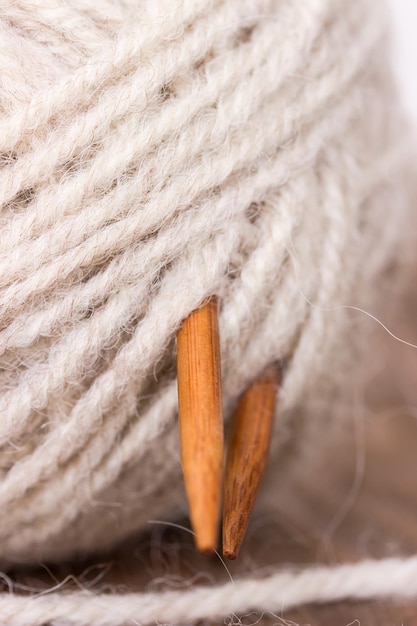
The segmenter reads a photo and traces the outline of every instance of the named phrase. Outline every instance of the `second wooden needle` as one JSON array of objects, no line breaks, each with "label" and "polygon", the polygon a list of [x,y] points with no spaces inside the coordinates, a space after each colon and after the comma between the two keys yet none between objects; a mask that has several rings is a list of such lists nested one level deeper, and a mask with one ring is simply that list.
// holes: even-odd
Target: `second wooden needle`
[{"label": "second wooden needle", "polygon": [[231,560],[237,557],[248,525],[249,519],[266,465],[273,422],[277,390],[279,383],[279,370],[274,366],[270,366],[259,379],[254,382],[242,396],[234,415],[226,465],[224,496],[223,525],[223,555]]},{"label": "second wooden needle", "polygon": [[195,535],[197,548],[202,552],[213,552],[217,547],[218,530],[221,500],[223,461],[223,425],[219,337],[217,310],[217,299],[213,297],[203,306],[194,312],[186,319],[177,335],[177,366],[180,432],[182,463],[186,490],[189,504],[191,522]]}]

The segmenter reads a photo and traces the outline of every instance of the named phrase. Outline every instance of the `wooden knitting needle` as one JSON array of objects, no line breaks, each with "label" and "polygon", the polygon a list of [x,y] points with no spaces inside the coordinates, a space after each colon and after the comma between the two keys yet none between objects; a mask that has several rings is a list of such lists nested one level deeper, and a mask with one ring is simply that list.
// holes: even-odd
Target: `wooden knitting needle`
[{"label": "wooden knitting needle", "polygon": [[198,550],[207,554],[217,549],[219,520],[221,502],[224,447],[219,335],[217,311],[217,298],[213,297],[203,306],[194,312],[186,319],[177,335],[177,364],[180,434],[183,471],[190,512],[190,516]]},{"label": "wooden knitting needle", "polygon": [[266,465],[273,422],[277,391],[280,380],[279,369],[275,366],[271,366],[264,371],[261,377],[250,386],[242,396],[233,417],[232,428],[226,465],[224,496],[223,525],[223,553],[226,558],[233,559],[237,557],[248,525],[249,519]]}]

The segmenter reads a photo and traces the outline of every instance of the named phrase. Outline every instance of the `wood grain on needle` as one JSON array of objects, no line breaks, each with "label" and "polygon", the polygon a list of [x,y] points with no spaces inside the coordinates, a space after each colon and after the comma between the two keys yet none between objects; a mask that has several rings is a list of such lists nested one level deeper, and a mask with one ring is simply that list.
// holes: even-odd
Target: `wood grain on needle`
[{"label": "wood grain on needle", "polygon": [[202,552],[212,552],[217,548],[219,519],[222,493],[222,480],[224,447],[219,334],[218,324],[217,299],[213,297],[199,309],[190,314],[183,324],[177,335],[177,364],[181,453],[184,477],[190,512],[191,523],[195,534],[197,548]]},{"label": "wood grain on needle", "polygon": [[280,375],[277,366],[270,366],[264,372],[243,394],[239,402],[233,418],[231,435],[229,444],[226,468],[224,494],[223,527],[223,555],[231,560],[237,557],[245,534],[264,471],[266,467]]}]

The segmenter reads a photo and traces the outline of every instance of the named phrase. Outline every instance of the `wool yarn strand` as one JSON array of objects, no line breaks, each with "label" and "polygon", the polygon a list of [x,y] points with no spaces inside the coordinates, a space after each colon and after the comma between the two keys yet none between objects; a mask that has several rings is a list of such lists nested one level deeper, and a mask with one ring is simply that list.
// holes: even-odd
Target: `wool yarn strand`
[{"label": "wool yarn strand", "polygon": [[[155,20],[147,5],[148,15],[141,15],[134,24],[128,24],[121,29],[113,46],[103,46],[92,62],[81,65],[76,73],[64,76],[56,85],[49,86],[34,95],[28,103],[5,120],[0,120],[0,150],[5,153],[15,150],[22,138],[33,137],[35,132],[54,116],[63,113],[69,116],[78,108],[82,108],[88,102],[98,85],[107,85],[112,79],[121,77],[134,70],[138,54],[145,54],[162,48],[168,58],[170,48],[166,42],[175,41],[186,26],[199,16],[204,17],[219,5],[225,6],[218,1],[208,0],[184,0],[180,6],[165,1],[164,6],[166,19]],[[232,17],[229,13],[229,21],[233,23]],[[45,108],[45,102],[50,104]]]},{"label": "wool yarn strand", "polygon": [[[0,441],[1,439],[1,429],[5,429],[9,438],[13,428],[18,433],[19,422],[23,424],[26,413],[22,412],[21,399],[21,391],[17,387],[16,391],[18,395],[16,407],[16,412],[14,414],[12,398],[13,391],[8,392],[4,397],[0,399],[0,411],[2,410],[4,416],[2,426],[0,426]],[[23,298],[27,297],[27,288],[19,285],[14,285],[5,290],[3,298],[0,297],[0,310],[4,316],[10,311],[14,311],[10,308],[20,306],[24,303],[16,297],[19,289]],[[352,114],[352,106],[346,107],[346,102],[343,102],[341,109],[335,111],[334,120],[336,127],[343,125],[343,107],[347,110],[348,114]],[[41,273],[40,278],[41,282],[40,286],[44,285],[43,280],[56,281],[60,271],[64,271],[65,263],[61,265],[62,261],[58,259],[57,275],[51,272],[44,278]],[[140,214],[131,221],[128,232],[135,232],[135,226],[138,221],[137,229],[140,228]],[[322,122],[328,129],[332,128],[330,115],[328,112]],[[38,394],[42,393],[42,387],[34,386],[33,393]],[[37,279],[36,273],[28,279],[28,282]],[[44,374],[42,364],[39,375],[43,378]],[[155,202],[155,215],[158,216],[157,209],[157,205]],[[304,151],[307,147],[307,142],[303,142]],[[118,238],[116,246],[120,246],[120,242]],[[80,258],[84,260],[85,256],[83,253]],[[103,243],[107,243],[107,237],[105,237]],[[93,245],[92,248],[93,254],[96,247]],[[8,308],[1,308],[2,300],[4,304],[3,306]],[[43,405],[37,404],[38,410]],[[193,189],[192,183],[188,188]],[[299,159],[299,154],[294,155]],[[74,264],[78,261],[74,258]],[[33,292],[29,292],[33,298]],[[289,158],[288,162],[291,162],[289,154]],[[238,207],[242,205],[235,205]]]},{"label": "wool yarn strand", "polygon": [[[127,137],[131,136],[134,129],[131,125],[135,123],[135,118],[128,121],[128,129],[125,136],[121,136],[120,144],[115,143],[115,137],[111,138],[110,146],[112,142],[112,150],[117,149],[118,159],[115,165],[108,155],[103,153],[101,161],[101,152],[98,156],[98,162],[93,171],[89,168],[75,177],[75,181],[69,180],[67,184],[61,185],[56,189],[56,195],[51,196],[49,191],[43,198],[42,190],[39,196],[39,198],[33,205],[33,211],[38,214],[41,218],[50,220],[51,216],[55,214],[56,210],[65,211],[66,202],[71,203],[67,205],[73,212],[77,206],[77,197],[85,199],[89,194],[83,181],[87,181],[91,185],[91,189],[95,189],[97,185],[101,186],[105,182],[106,166],[107,162],[107,170],[110,166],[107,176],[110,181],[114,180],[116,171],[115,167],[128,167],[129,161],[123,163],[123,153],[120,152],[122,145],[127,146]],[[271,82],[272,76],[268,75],[280,66],[276,64],[273,57],[266,65],[266,75],[262,77],[262,67],[258,68],[258,80],[260,80],[261,88],[256,91],[256,101],[261,95],[264,89],[263,85],[267,85],[266,94],[271,90]],[[31,230],[33,223],[31,217],[32,208],[28,206],[29,212],[22,215],[22,226],[17,233],[18,237],[24,236],[26,240]],[[203,134],[200,127],[198,134],[195,129],[193,125],[189,131],[190,137],[184,136],[184,146],[189,146],[189,141],[197,134],[199,143],[194,149],[197,154],[207,140],[208,136]],[[15,232],[7,229],[4,234],[4,254],[13,247],[18,255],[19,249],[15,250],[19,240],[15,238]],[[51,244],[55,247],[57,243],[57,230],[58,226],[62,229],[63,224],[57,224],[57,228],[49,235],[46,233],[44,248],[45,252],[49,252]],[[231,114],[239,112],[239,103],[242,99],[243,95],[249,86],[243,82],[243,88],[241,93],[238,89],[233,92],[237,107],[236,111],[231,110]],[[167,167],[172,161],[172,150],[167,150],[167,164],[166,166],[161,158],[161,150],[157,154],[159,166],[162,170],[168,172]],[[138,147],[145,146],[151,147],[152,143],[147,135],[139,132],[136,140]],[[39,248],[39,243],[35,240],[33,249],[37,264],[42,262],[42,248]],[[174,100],[173,107],[177,106],[177,109],[185,111],[192,116],[192,111],[188,110],[187,103],[181,100],[176,104]],[[222,108],[221,112],[224,119],[225,129],[219,136],[219,146],[223,143],[228,126],[227,117],[224,117],[224,113]],[[25,240],[21,250],[21,257],[23,261],[27,263],[28,254],[28,246]],[[111,219],[115,219],[114,211],[109,215],[101,210],[98,219],[103,221]],[[74,221],[79,218],[77,214],[69,223],[69,229],[72,234],[80,233],[80,230],[75,228]],[[297,125],[301,124],[296,115],[294,119],[295,112],[288,107],[288,119],[294,118],[293,124]],[[233,115],[234,119],[242,120],[239,123],[248,123],[241,111],[238,115]],[[216,118],[212,121],[208,118],[209,123],[208,128],[208,132],[212,137],[213,133],[213,124]],[[142,180],[149,173],[140,168],[137,175]],[[167,106],[167,119],[172,121],[172,107]],[[83,218],[86,230],[83,229],[83,233],[88,234],[89,230],[88,223],[88,218]],[[90,220],[92,221],[94,213],[90,207],[85,212],[86,216],[91,215]],[[299,114],[306,115],[307,111],[300,102]],[[16,172],[12,170],[10,174],[10,180],[16,179]],[[122,206],[129,206],[133,200],[125,200]],[[65,229],[61,235],[63,242],[67,241]],[[13,278],[5,272],[4,276],[10,283]],[[115,203],[109,197],[109,208],[114,207]],[[15,272],[21,272],[23,268],[17,264]],[[94,171],[97,172],[100,178],[94,181]],[[67,194],[66,189],[77,195],[74,197]],[[286,138],[277,137],[278,141],[286,142]],[[154,139],[160,141],[164,140],[164,135]],[[197,101],[192,90],[190,98]],[[336,28],[335,39],[339,38],[340,36]],[[327,75],[324,82],[329,85],[329,79]],[[178,155],[174,162],[176,168],[178,163]],[[152,158],[151,163],[148,167],[148,171],[152,169]],[[144,132],[148,132],[148,127],[144,125]],[[47,225],[44,223],[38,225],[37,228]],[[139,158],[141,154],[136,154],[134,158]],[[316,104],[315,99],[311,100],[311,103]],[[128,155],[133,150],[129,147]],[[188,160],[193,154],[188,153]],[[218,130],[218,124],[215,125],[216,131]],[[51,150],[46,149],[46,155]],[[130,147],[133,142],[128,142]],[[120,201],[115,206],[120,206]],[[18,224],[20,220],[14,220]],[[275,83],[273,88],[277,89]],[[64,145],[68,144],[66,139]],[[370,40],[368,36],[365,40]],[[252,123],[257,123],[255,119]],[[177,133],[181,125],[176,130]],[[252,45],[257,43],[255,40]],[[39,211],[40,207],[44,210]],[[268,115],[267,111],[264,115]],[[241,110],[243,105],[240,105]],[[287,112],[284,116],[287,117]],[[297,68],[293,68],[293,71]]]},{"label": "wool yarn strand", "polygon": [[[30,474],[27,475],[30,476]],[[64,440],[65,442],[65,439]]]},{"label": "wool yarn strand", "polygon": [[[216,97],[239,80],[238,89],[231,92],[234,99],[240,100],[240,106],[244,106],[239,92],[249,89],[242,80],[242,66],[249,77],[254,68],[259,72],[263,61],[260,51],[254,54],[253,46],[255,42],[225,51],[220,68],[215,62],[213,70],[209,65],[206,75],[200,85],[190,84],[191,93],[175,99],[171,105],[163,109],[163,118],[152,119],[152,126],[145,123],[138,124],[138,114],[145,105],[150,109],[149,117],[155,118],[155,113],[149,103],[158,104],[160,85],[154,87],[155,95],[143,90],[144,75],[139,74],[128,86],[130,95],[120,102],[111,94],[106,94],[106,101],[100,101],[98,106],[90,108],[79,121],[68,128],[52,130],[45,142],[24,155],[5,172],[1,182],[0,193],[3,202],[10,201],[20,189],[23,181],[26,186],[42,184],[47,181],[57,168],[73,158],[77,152],[100,140],[106,142],[107,127],[110,119],[128,115],[127,120],[117,132],[121,140],[116,144],[113,132],[107,141],[113,152],[117,152],[117,159],[110,160],[108,154],[98,153],[102,158],[93,173],[103,176],[102,168],[104,164],[113,169],[106,173],[110,180],[125,170],[134,158],[139,158],[140,153],[135,154],[134,145],[137,151],[145,147],[149,151],[165,139],[169,132],[178,132],[199,110],[211,104]],[[276,74],[284,63],[295,62],[299,57],[282,58],[281,50],[272,44],[276,39],[294,26],[284,13],[279,32],[273,33],[261,23],[256,30],[256,41],[266,56],[271,53],[278,57],[278,62],[273,58],[269,60],[267,67]],[[303,16],[307,23],[305,29],[300,28],[300,44],[307,52],[311,37],[315,36],[310,24],[314,16],[318,26],[322,24],[316,15],[305,12],[299,15],[290,14],[292,21],[296,16],[300,22]],[[277,88],[274,82],[261,81],[262,88]],[[235,76],[225,69],[229,65],[235,68]],[[95,187],[95,180],[88,179],[92,191]],[[195,39],[201,38],[202,32],[197,32]],[[126,137],[130,138],[133,145],[126,143]],[[242,117],[242,109],[235,111]],[[229,35],[236,34],[233,29]],[[103,132],[98,135],[98,128]]]},{"label": "wool yarn strand", "polygon": [[39,626],[46,621],[61,626],[118,626],[133,621],[146,625],[158,621],[175,625],[183,622],[237,615],[255,611],[261,613],[282,613],[282,609],[291,609],[302,604],[331,602],[349,599],[376,599],[395,596],[404,599],[412,597],[417,593],[417,557],[406,559],[387,558],[379,561],[367,560],[360,563],[307,569],[300,572],[278,572],[266,578],[240,580],[217,587],[195,588],[180,591],[140,594],[95,594],[87,591],[68,594],[51,593],[32,597],[19,597],[12,593],[0,595],[1,623],[8,626]]},{"label": "wool yarn strand", "polygon": [[[39,277],[36,272],[20,283],[14,283],[4,291],[0,301],[0,313],[5,317],[13,309],[24,305],[24,298],[32,297],[47,289],[52,281],[56,282],[56,275],[68,284],[70,274],[80,267],[80,259],[85,267],[100,263],[100,259],[95,259],[102,249],[99,244],[101,239],[104,250],[108,251],[108,242],[113,239],[116,250],[111,250],[113,254],[129,244],[134,236],[139,237],[146,228],[146,221],[141,227],[138,223],[143,221],[140,211],[133,216],[129,216],[119,222],[112,223],[91,237],[91,241],[81,242],[79,255],[75,255],[71,249],[67,256],[58,257],[54,260],[56,268],[52,267],[50,272],[40,270]],[[238,170],[247,165],[247,161],[251,156],[255,157],[262,151],[269,151],[268,143],[272,144],[271,137],[265,138],[260,130],[257,137],[253,137],[250,143],[245,137],[239,136],[240,142],[236,145],[224,143],[223,147],[225,151],[220,161],[211,163],[211,177],[217,176],[222,183],[234,172],[230,164],[235,160],[234,167]],[[198,194],[211,187],[212,181],[205,177],[197,178],[197,173],[201,164],[196,164],[194,171],[189,172],[189,180],[183,187],[183,196],[182,201],[185,205],[195,199]],[[169,198],[172,192],[172,188],[168,187],[155,200],[150,202],[150,208],[156,207],[154,211],[150,210],[150,215],[159,221],[164,218],[164,205],[169,212]],[[273,104],[262,111],[262,117],[272,115]],[[183,176],[179,174],[178,178],[183,182]],[[155,228],[156,224],[148,227]],[[117,236],[111,237],[112,232]],[[159,213],[156,206],[160,207]],[[257,123],[256,117],[253,123]]]}]

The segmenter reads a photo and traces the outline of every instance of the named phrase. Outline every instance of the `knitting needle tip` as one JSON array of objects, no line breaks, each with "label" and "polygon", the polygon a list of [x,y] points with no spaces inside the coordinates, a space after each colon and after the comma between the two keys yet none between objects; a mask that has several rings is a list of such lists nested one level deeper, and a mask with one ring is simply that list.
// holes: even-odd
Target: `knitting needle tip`
[{"label": "knitting needle tip", "polygon": [[235,560],[237,557],[239,552],[239,548],[235,545],[234,548],[229,547],[225,547],[223,544],[223,556],[229,560]]},{"label": "knitting needle tip", "polygon": [[275,366],[270,366],[263,373],[243,394],[233,417],[231,434],[227,458],[224,492],[223,533],[223,553],[226,558],[233,559],[237,557],[248,525],[249,519],[266,465],[272,429],[277,391],[280,380],[279,369]]},{"label": "knitting needle tip", "polygon": [[217,308],[217,299],[213,296],[200,308],[191,313],[180,329],[177,336],[177,364],[179,415],[182,464],[192,527],[194,531],[197,549],[204,553],[213,553],[217,547],[222,484],[223,458],[223,421],[221,387],[220,354]]}]

